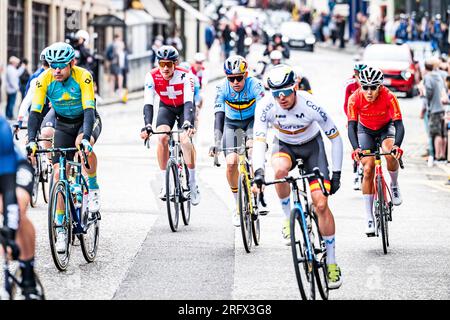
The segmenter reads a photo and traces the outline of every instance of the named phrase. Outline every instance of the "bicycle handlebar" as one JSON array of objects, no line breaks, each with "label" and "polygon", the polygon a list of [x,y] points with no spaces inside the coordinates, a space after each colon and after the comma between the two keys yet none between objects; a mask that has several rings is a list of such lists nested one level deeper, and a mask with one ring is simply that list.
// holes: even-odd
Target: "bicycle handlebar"
[{"label": "bicycle handlebar", "polygon": [[70,147],[72,148],[58,148],[40,149],[35,152],[36,153],[61,153],[65,154],[69,152],[72,152],[81,151],[84,165],[89,171],[90,167],[90,166],[88,158],[84,149],[78,150],[78,148],[74,147]]},{"label": "bicycle handlebar", "polygon": [[[369,157],[373,157],[378,155],[381,156],[393,155],[395,153],[391,151],[392,152],[384,153],[358,153],[358,155],[360,158]],[[404,169],[404,166],[402,158],[400,158],[399,160],[398,158],[399,165],[401,169]]]},{"label": "bicycle handlebar", "polygon": [[324,195],[328,197],[329,193],[324,186],[324,178],[319,168],[315,167],[313,170],[313,173],[302,175],[298,177],[287,176],[287,177],[281,179],[277,179],[272,181],[267,182],[264,182],[264,185],[270,185],[282,183],[288,183],[292,184],[299,180],[301,180],[311,178],[317,178],[321,190]]}]

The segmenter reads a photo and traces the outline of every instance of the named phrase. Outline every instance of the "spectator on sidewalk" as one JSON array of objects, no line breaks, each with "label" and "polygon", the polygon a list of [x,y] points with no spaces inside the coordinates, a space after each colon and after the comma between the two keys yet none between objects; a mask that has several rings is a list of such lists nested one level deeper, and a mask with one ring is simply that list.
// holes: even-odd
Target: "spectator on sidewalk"
[{"label": "spectator on sidewalk", "polygon": [[21,96],[22,101],[25,97],[26,93],[27,82],[28,83],[30,77],[30,73],[28,69],[28,61],[25,57],[22,61],[22,63],[25,68],[22,74],[20,75],[19,79],[19,83],[21,95]]},{"label": "spectator on sidewalk", "polygon": [[209,62],[209,53],[212,46],[214,42],[216,35],[216,33],[212,22],[211,21],[205,29],[205,43],[207,48],[206,53],[206,58]]},{"label": "spectator on sidewalk", "polygon": [[125,66],[126,61],[125,60],[126,56],[125,51],[125,45],[120,36],[117,33],[114,37],[114,41],[112,45],[111,73],[113,76],[111,79],[111,86],[112,92],[116,92],[116,86],[117,88],[117,94],[123,99],[123,93],[124,73],[126,65]]},{"label": "spectator on sidewalk", "polygon": [[247,36],[246,30],[244,25],[241,21],[238,25],[236,32],[237,37],[236,46],[236,51],[237,55],[244,57],[246,56],[245,47],[245,40]]},{"label": "spectator on sidewalk", "polygon": [[151,49],[152,53],[150,60],[151,64],[152,67],[156,67],[156,63],[155,65],[156,59],[156,54],[159,49],[164,43],[164,38],[160,35],[158,35],[155,39],[154,41]]},{"label": "spectator on sidewalk", "polygon": [[16,102],[17,94],[20,88],[19,85],[20,84],[19,79],[25,69],[25,65],[19,66],[21,62],[20,59],[14,56],[11,56],[6,70],[6,75],[5,79],[7,96],[7,103],[5,115],[8,120],[12,120],[14,116],[14,109]]},{"label": "spectator on sidewalk", "polygon": [[429,131],[433,141],[435,154],[434,155],[434,161],[446,161],[447,133],[447,129],[445,125],[445,110],[443,104],[448,102],[448,96],[444,95],[444,88],[445,86],[441,76],[437,70],[437,63],[435,59],[426,61],[425,68],[427,72],[424,78],[425,94],[427,101],[427,111],[429,114]]},{"label": "spectator on sidewalk", "polygon": [[224,60],[228,59],[229,56],[232,49],[231,43],[232,39],[231,30],[230,26],[227,22],[222,32],[221,39],[224,56]]},{"label": "spectator on sidewalk", "polygon": [[88,47],[90,37],[88,32],[84,30],[78,30],[76,34],[75,35],[76,42],[74,46],[75,51],[79,51],[79,56],[77,66],[79,66],[88,70],[92,73],[92,65],[94,61],[94,59]]},{"label": "spectator on sidewalk", "polygon": [[339,47],[339,48],[344,49],[345,47],[345,38],[344,40],[345,33],[346,19],[345,17],[341,15],[337,15],[336,21],[337,33],[340,42]]}]

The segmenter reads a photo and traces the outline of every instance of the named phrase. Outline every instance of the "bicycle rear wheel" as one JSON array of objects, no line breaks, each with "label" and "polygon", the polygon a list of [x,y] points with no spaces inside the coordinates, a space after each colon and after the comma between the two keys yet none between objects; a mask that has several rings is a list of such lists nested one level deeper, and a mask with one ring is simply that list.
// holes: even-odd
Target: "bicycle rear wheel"
[{"label": "bicycle rear wheel", "polygon": [[252,245],[252,222],[250,204],[250,200],[248,197],[248,190],[246,182],[245,175],[240,173],[238,181],[238,213],[240,217],[240,225],[244,246],[247,253],[250,253]]},{"label": "bicycle rear wheel", "polygon": [[186,164],[184,162],[183,164],[183,170],[180,179],[180,185],[182,200],[181,205],[181,209],[182,217],[184,225],[189,225],[191,213],[190,187],[189,186],[189,171]]},{"label": "bicycle rear wheel", "polygon": [[169,224],[172,231],[175,232],[177,231],[179,221],[180,201],[180,192],[178,176],[178,169],[176,163],[169,161],[167,165],[166,174],[166,201]]},{"label": "bicycle rear wheel", "polygon": [[[58,270],[65,271],[68,265],[70,257],[70,251],[71,247],[70,242],[72,238],[72,220],[71,213],[65,211],[70,209],[72,204],[68,203],[70,195],[66,193],[66,182],[58,181],[54,186],[51,193],[50,202],[48,213],[48,223],[49,241],[53,260]],[[65,252],[59,254],[56,247],[57,234],[61,231],[66,233],[65,241]],[[57,224],[57,207],[58,201],[61,208],[64,208],[65,213],[62,225]]]},{"label": "bicycle rear wheel", "polygon": [[80,242],[83,256],[88,263],[90,263],[94,261],[97,253],[99,241],[99,229],[100,225],[99,217],[99,213],[95,212],[90,212],[88,206],[88,190],[86,182],[83,177],[83,206],[80,208],[81,212],[81,220],[83,225],[86,229],[86,233],[80,235]]},{"label": "bicycle rear wheel", "polygon": [[313,205],[310,206],[311,222],[310,238],[314,248],[315,258],[315,268],[314,268],[317,286],[320,295],[323,300],[328,300],[329,293],[328,282],[328,273],[326,261],[326,247],[318,226],[317,218],[315,214],[315,210]]},{"label": "bicycle rear wheel", "polygon": [[378,199],[378,206],[376,209],[378,212],[379,221],[380,225],[380,230],[382,238],[382,242],[383,250],[384,254],[387,254],[387,247],[389,246],[388,233],[388,214],[386,211],[386,205],[383,192],[385,187],[383,184],[382,178],[379,175],[377,178],[377,183],[378,193],[377,191]]},{"label": "bicycle rear wheel", "polygon": [[294,265],[297,281],[301,296],[303,300],[315,300],[315,267],[313,259],[309,259],[308,256],[307,242],[306,237],[308,237],[307,232],[304,232],[303,223],[300,210],[296,208],[291,211],[290,221],[290,225],[291,247]]}]

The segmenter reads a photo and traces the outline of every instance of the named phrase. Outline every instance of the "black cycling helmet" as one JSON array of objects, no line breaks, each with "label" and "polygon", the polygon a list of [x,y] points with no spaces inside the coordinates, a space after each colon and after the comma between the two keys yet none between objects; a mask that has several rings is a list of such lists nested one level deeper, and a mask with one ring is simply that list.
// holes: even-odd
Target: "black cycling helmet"
[{"label": "black cycling helmet", "polygon": [[166,45],[159,48],[156,53],[156,58],[159,60],[164,60],[177,61],[179,57],[179,55],[178,51],[175,47]]}]

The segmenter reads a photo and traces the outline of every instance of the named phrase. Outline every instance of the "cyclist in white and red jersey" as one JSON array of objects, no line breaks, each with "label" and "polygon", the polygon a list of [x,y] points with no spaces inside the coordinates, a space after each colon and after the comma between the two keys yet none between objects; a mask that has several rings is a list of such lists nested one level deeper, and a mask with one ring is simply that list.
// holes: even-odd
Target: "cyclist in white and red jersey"
[{"label": "cyclist in white and red jersey", "polygon": [[[194,81],[190,72],[177,66],[179,61],[179,52],[172,46],[162,46],[156,53],[158,67],[147,73],[145,81],[144,96],[144,116],[145,126],[141,131],[141,138],[146,139],[152,134],[153,108],[155,95],[158,95],[160,99],[160,104],[157,118],[156,131],[171,131],[176,121],[179,129],[183,128],[186,132],[181,135],[181,144],[186,163],[189,171],[189,185],[191,190],[191,204],[198,205],[200,201],[200,194],[196,183],[195,166],[195,150],[191,139],[195,132],[194,126],[195,116],[195,106],[193,102],[194,96]],[[157,149],[157,154],[159,166],[161,170],[161,174],[163,186],[159,195],[160,199],[165,200],[165,172],[167,163],[169,156],[168,144],[169,136],[160,134]]]}]

